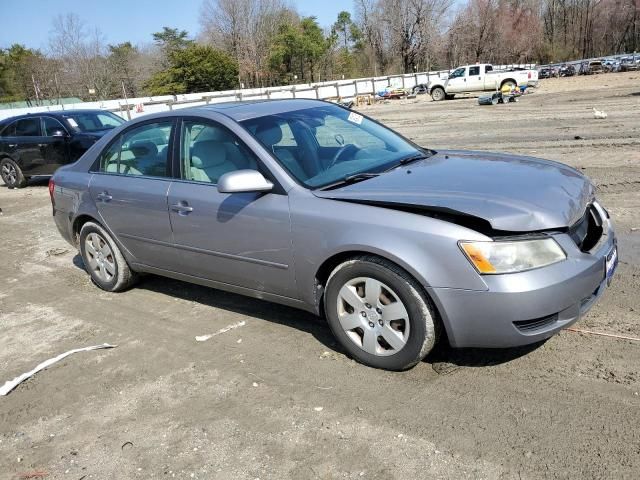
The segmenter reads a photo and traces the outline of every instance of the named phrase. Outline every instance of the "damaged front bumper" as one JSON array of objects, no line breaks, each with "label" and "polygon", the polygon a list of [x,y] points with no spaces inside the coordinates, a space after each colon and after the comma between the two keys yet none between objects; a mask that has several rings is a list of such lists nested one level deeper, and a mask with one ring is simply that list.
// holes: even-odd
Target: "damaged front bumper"
[{"label": "damaged front bumper", "polygon": [[603,235],[597,245],[588,252],[582,252],[568,233],[561,233],[553,236],[567,254],[566,260],[553,265],[520,273],[482,276],[488,288],[484,291],[465,290],[452,288],[430,288],[429,292],[441,314],[451,345],[455,347],[473,347],[494,348],[513,347],[542,341],[575,322],[591,308],[606,289],[614,270],[617,256],[617,245],[614,231],[608,219],[604,223]]}]

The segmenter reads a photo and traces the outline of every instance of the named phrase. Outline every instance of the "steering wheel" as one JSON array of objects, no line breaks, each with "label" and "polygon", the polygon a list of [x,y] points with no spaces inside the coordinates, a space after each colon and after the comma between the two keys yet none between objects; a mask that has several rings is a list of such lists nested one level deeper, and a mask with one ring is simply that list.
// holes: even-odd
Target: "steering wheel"
[{"label": "steering wheel", "polygon": [[327,168],[329,169],[335,165],[345,153],[353,151],[357,151],[356,152],[360,150],[356,145],[352,144],[346,144],[339,148],[335,155],[333,157]]}]

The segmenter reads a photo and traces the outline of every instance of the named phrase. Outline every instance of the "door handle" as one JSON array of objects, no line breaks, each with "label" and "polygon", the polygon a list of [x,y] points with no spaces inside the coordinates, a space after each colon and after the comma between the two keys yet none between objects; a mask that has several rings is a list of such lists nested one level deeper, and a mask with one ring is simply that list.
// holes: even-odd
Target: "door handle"
[{"label": "door handle", "polygon": [[8,144],[9,149],[10,148],[14,148],[17,147],[17,144]]},{"label": "door handle", "polygon": [[176,204],[171,205],[171,209],[175,212],[182,216],[186,216],[187,215],[193,211],[193,207],[190,207],[187,202],[183,201],[181,201]]},{"label": "door handle", "polygon": [[103,192],[102,192],[97,195],[97,199],[104,202],[108,202],[112,200],[113,198],[112,196],[108,194],[109,193],[105,191]]},{"label": "door handle", "polygon": [[45,147],[49,144],[43,143],[38,144],[39,147]]}]

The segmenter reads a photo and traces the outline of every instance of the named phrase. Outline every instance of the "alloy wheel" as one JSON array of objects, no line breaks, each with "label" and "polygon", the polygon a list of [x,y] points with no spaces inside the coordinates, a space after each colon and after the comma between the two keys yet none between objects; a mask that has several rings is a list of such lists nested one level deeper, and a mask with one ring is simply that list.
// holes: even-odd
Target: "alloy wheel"
[{"label": "alloy wheel", "polygon": [[107,283],[112,281],[116,274],[116,267],[115,258],[109,245],[105,239],[99,234],[92,232],[85,238],[85,250],[88,264],[91,270],[98,278],[102,282]]},{"label": "alloy wheel", "polygon": [[1,174],[4,181],[7,185],[12,186],[17,182],[17,171],[14,165],[8,162],[7,162],[2,165],[2,169]]},{"label": "alloy wheel", "polygon": [[410,324],[408,312],[404,304],[399,297],[389,286],[378,280],[368,277],[359,277],[350,280],[341,287],[337,300],[338,319],[342,328],[352,342],[369,354],[379,356],[386,356],[395,354],[405,346],[409,338],[410,330]]}]

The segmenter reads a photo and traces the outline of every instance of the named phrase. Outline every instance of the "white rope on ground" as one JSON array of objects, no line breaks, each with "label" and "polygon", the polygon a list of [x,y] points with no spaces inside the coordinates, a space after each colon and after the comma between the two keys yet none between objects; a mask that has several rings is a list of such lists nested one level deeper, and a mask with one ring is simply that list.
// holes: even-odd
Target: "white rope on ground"
[{"label": "white rope on ground", "polygon": [[597,332],[586,330],[574,328],[565,328],[564,330],[571,332],[589,334],[593,335],[609,337],[640,342],[640,338],[620,335],[600,332]]},{"label": "white rope on ground", "polygon": [[116,345],[105,344],[92,346],[71,350],[57,356],[39,364],[32,370],[17,377],[12,380],[6,382],[0,389],[0,396],[4,396],[11,392],[14,388],[25,380],[42,370],[73,354],[80,352],[101,349],[106,349],[115,348]]}]

